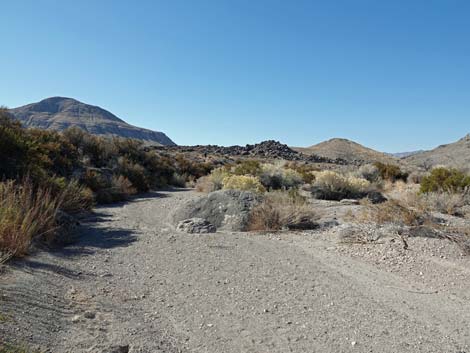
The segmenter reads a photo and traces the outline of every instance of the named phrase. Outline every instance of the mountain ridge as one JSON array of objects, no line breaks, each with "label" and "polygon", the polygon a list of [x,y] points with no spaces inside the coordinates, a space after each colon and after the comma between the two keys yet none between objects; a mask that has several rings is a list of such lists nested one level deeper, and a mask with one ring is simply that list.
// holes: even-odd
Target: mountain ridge
[{"label": "mountain ridge", "polygon": [[444,165],[450,167],[461,168],[463,167],[470,168],[470,134],[466,134],[465,136],[454,142],[440,145],[431,150],[425,151],[403,158],[404,161],[427,169],[440,165]]},{"label": "mountain ridge", "polygon": [[176,145],[164,132],[155,131],[134,126],[126,122],[112,113],[98,106],[87,104],[72,98],[56,96],[44,99],[35,103],[31,103],[17,108],[9,109],[9,112],[26,127],[60,131],[64,130],[71,127],[78,127],[90,133],[97,135],[110,136],[114,136],[137,139],[144,141],[149,144],[164,145]]}]

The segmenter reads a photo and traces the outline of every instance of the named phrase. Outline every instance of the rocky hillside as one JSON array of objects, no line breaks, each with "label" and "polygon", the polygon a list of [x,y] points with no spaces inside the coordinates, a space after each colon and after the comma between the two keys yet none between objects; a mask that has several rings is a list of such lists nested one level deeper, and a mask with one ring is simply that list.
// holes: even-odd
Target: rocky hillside
[{"label": "rocky hillside", "polygon": [[463,168],[470,168],[470,133],[468,135],[453,143],[442,145],[432,150],[423,152],[404,158],[404,161],[410,164],[425,168],[429,168],[438,165],[445,165],[450,167]]},{"label": "rocky hillside", "polygon": [[254,158],[277,159],[292,161],[299,161],[321,163],[330,163],[343,165],[348,163],[347,161],[340,159],[335,159],[319,156],[314,153],[305,154],[295,150],[286,145],[277,141],[269,140],[256,144],[249,144],[245,146],[227,146],[208,145],[186,146],[170,146],[158,147],[159,149],[163,149],[180,152],[196,152],[200,154],[209,154],[230,157],[245,157]]},{"label": "rocky hillside", "polygon": [[25,127],[56,130],[60,131],[72,127],[78,127],[92,134],[108,136],[117,136],[142,140],[149,144],[164,145],[175,145],[175,143],[163,133],[132,126],[111,113],[99,107],[86,104],[70,98],[58,97],[52,97],[39,102],[12,109],[10,111],[16,119],[20,120]]},{"label": "rocky hillside", "polygon": [[295,150],[308,155],[316,155],[325,158],[337,160],[343,160],[353,164],[358,164],[374,162],[393,163],[397,163],[398,159],[394,157],[363,146],[355,142],[346,139],[334,138],[306,148],[294,148]]}]

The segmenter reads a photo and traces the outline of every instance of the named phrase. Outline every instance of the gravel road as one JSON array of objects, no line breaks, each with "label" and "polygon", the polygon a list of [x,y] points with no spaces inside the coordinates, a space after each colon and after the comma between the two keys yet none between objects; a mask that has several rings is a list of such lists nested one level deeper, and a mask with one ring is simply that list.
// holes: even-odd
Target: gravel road
[{"label": "gravel road", "polygon": [[[417,271],[428,273],[432,281],[423,280],[408,266],[399,271],[374,253],[378,248],[353,253],[334,240],[334,231],[273,234],[222,233],[195,235],[176,232],[169,222],[169,215],[181,202],[199,196],[191,190],[175,190],[150,194],[125,204],[99,208],[83,223],[81,240],[76,244],[54,252],[43,252],[9,265],[0,276],[0,337],[48,352],[205,352],[223,353],[238,352],[268,353],[283,352],[444,352],[457,353],[470,352],[470,303],[469,299],[470,267],[467,259],[435,262],[416,261]],[[448,290],[442,289],[449,277],[458,284]]]}]

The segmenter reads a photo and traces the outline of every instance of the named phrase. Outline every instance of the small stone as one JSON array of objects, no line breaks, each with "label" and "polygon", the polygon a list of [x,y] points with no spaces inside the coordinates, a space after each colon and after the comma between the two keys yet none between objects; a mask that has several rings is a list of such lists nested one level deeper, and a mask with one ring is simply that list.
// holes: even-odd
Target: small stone
[{"label": "small stone", "polygon": [[88,319],[93,319],[97,316],[96,315],[94,312],[88,311],[84,313],[84,317]]},{"label": "small stone", "polygon": [[78,315],[76,315],[72,317],[71,321],[72,323],[76,323],[80,321],[80,316]]},{"label": "small stone", "polygon": [[351,344],[353,347],[356,346],[357,342],[356,341],[352,341]]},{"label": "small stone", "polygon": [[110,348],[108,352],[111,353],[128,353],[130,348],[129,349],[129,345],[120,345],[118,346],[114,346]]}]

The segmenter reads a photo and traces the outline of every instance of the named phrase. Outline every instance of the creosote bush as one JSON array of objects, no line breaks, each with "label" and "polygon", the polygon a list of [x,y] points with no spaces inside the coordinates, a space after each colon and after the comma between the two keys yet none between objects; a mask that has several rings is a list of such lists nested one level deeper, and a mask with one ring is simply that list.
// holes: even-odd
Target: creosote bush
[{"label": "creosote bush", "polygon": [[379,162],[377,162],[373,164],[378,170],[381,178],[386,181],[390,181],[394,182],[398,180],[407,181],[408,174],[405,172],[401,171],[400,167],[396,165],[391,164],[387,164]]},{"label": "creosote bush", "polygon": [[466,188],[470,187],[470,176],[465,174],[457,169],[448,169],[443,167],[439,167],[432,170],[430,174],[422,178],[421,182],[420,193],[437,192],[443,192],[456,193],[464,191]]}]

